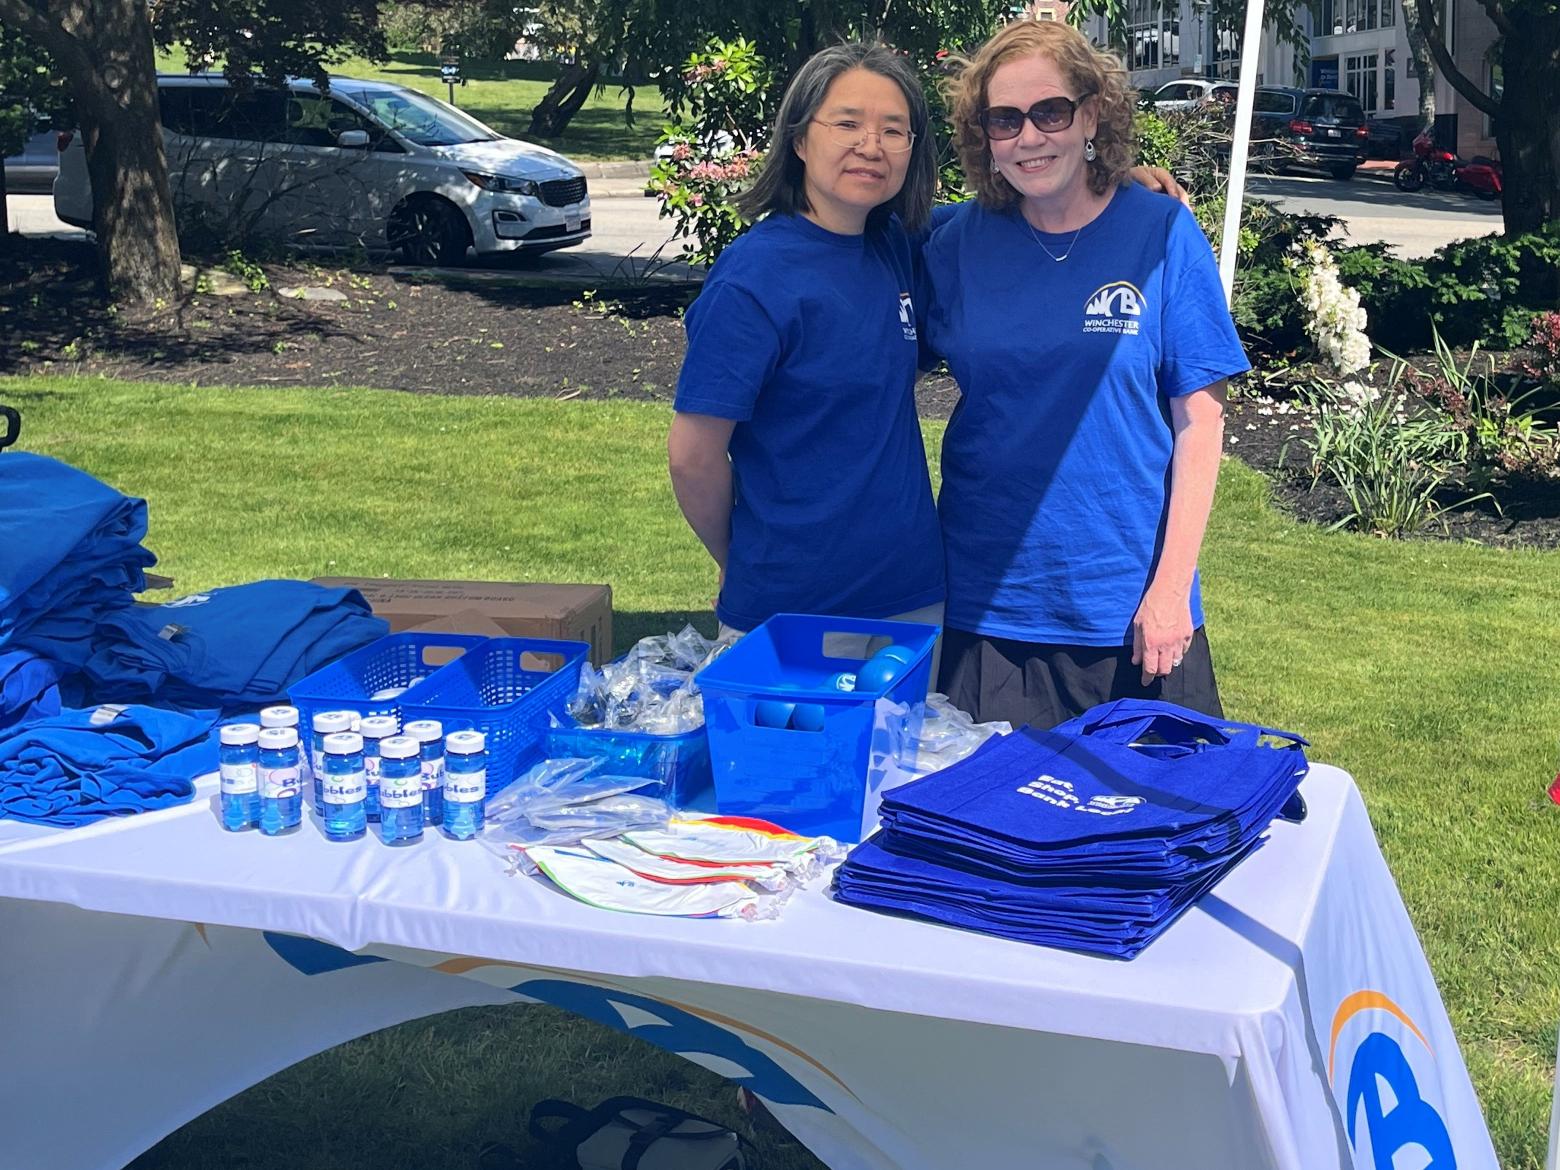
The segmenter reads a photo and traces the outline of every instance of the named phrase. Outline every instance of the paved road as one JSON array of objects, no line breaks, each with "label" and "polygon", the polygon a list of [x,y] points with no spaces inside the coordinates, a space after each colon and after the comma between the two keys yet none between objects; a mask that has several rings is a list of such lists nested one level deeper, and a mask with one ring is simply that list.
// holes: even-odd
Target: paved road
[{"label": "paved road", "polygon": [[[1348,239],[1357,242],[1386,241],[1406,257],[1425,256],[1453,240],[1499,232],[1502,225],[1499,204],[1486,203],[1467,195],[1425,191],[1410,195],[1398,191],[1386,177],[1368,177],[1364,172],[1348,183],[1313,177],[1253,175],[1248,187],[1251,197],[1276,200],[1286,211],[1307,211],[1339,216],[1346,221]],[[614,193],[593,195],[593,236],[585,244],[525,261],[521,270],[567,277],[637,276],[662,244],[661,260],[671,260],[679,254],[680,244],[670,241],[670,221],[658,218],[659,201],[636,193],[636,178],[601,185]],[[49,196],[13,196],[10,201],[13,224],[26,234],[77,233],[54,219]],[[687,272],[678,264],[666,272],[671,276]],[[500,271],[513,271],[515,263],[496,266]]]},{"label": "paved road", "polygon": [[1487,203],[1471,195],[1425,190],[1410,195],[1399,191],[1388,176],[1361,172],[1349,182],[1315,177],[1252,175],[1248,184],[1248,196],[1277,202],[1283,210],[1293,213],[1307,212],[1337,216],[1345,220],[1345,238],[1354,243],[1389,242],[1402,258],[1426,257],[1451,241],[1499,232],[1503,228],[1499,202]]}]

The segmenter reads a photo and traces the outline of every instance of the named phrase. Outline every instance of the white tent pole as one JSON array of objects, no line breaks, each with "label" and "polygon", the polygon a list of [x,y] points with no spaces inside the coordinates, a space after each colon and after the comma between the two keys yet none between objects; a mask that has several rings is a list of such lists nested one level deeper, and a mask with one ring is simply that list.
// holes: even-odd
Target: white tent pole
[{"label": "white tent pole", "polygon": [[1555,1091],[1552,1112],[1546,1166],[1547,1170],[1560,1170],[1560,1044],[1557,1044]]},{"label": "white tent pole", "polygon": [[1240,221],[1244,194],[1255,88],[1260,58],[1265,0],[1248,0],[1240,59],[1241,63],[1224,222],[1219,261],[1221,279],[1228,304],[1232,301],[1234,276],[1238,247]]}]

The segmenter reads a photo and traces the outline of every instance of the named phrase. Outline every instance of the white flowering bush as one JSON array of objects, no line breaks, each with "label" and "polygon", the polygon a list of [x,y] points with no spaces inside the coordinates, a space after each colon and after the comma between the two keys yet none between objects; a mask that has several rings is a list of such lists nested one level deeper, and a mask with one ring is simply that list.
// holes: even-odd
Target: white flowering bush
[{"label": "white flowering bush", "polygon": [[1366,368],[1370,364],[1371,344],[1366,332],[1367,313],[1361,305],[1359,292],[1343,285],[1331,253],[1325,245],[1314,239],[1305,239],[1296,245],[1298,256],[1290,262],[1301,281],[1301,300],[1306,312],[1305,325],[1308,335],[1326,360],[1341,375],[1350,375]]}]

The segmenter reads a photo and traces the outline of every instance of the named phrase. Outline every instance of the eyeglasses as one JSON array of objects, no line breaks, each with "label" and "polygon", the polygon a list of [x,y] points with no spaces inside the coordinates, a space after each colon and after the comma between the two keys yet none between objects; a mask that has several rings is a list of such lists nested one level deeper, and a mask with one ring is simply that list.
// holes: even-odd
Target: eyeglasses
[{"label": "eyeglasses", "polygon": [[1027,111],[1011,106],[990,107],[979,111],[975,120],[989,140],[1009,140],[1021,135],[1026,118],[1041,132],[1050,133],[1064,130],[1072,126],[1077,108],[1094,93],[1084,93],[1076,100],[1060,97],[1049,98],[1034,104]]},{"label": "eyeglasses", "polygon": [[884,151],[890,153],[901,153],[911,150],[916,134],[903,128],[891,126],[875,130],[865,129],[859,122],[852,120],[829,122],[813,119],[815,123],[823,127],[830,142],[844,149],[857,149],[864,145],[870,137],[875,135]]}]

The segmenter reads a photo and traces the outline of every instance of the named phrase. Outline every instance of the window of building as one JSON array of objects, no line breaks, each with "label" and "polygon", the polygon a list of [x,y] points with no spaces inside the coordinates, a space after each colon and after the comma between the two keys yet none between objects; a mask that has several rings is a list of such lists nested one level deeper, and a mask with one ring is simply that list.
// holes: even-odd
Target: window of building
[{"label": "window of building", "polygon": [[1216,27],[1214,33],[1214,54],[1215,76],[1222,79],[1238,80],[1240,76],[1240,45],[1241,29],[1232,24],[1227,26]]},{"label": "window of building", "polygon": [[1387,111],[1395,111],[1395,93],[1396,49],[1389,48],[1384,51],[1383,58],[1382,79],[1383,95],[1382,110]]},{"label": "window of building", "polygon": [[1381,0],[1380,17],[1380,27],[1385,28],[1393,27],[1395,23],[1395,12],[1397,0]]},{"label": "window of building", "polygon": [[[1503,69],[1499,59],[1487,59],[1485,67],[1486,71],[1486,92],[1498,102],[1502,100],[1503,94]],[[1494,119],[1487,113],[1484,117],[1484,136],[1492,139],[1495,135]]]},{"label": "window of building", "polygon": [[1043,21],[1056,21],[1056,12],[1054,8],[1042,8],[1036,11],[1036,19]]},{"label": "window of building", "polygon": [[1180,64],[1179,14],[1165,14],[1158,0],[1131,0],[1128,31],[1131,65],[1132,70],[1151,69]]},{"label": "window of building", "polygon": [[1368,115],[1378,111],[1378,88],[1377,84],[1378,54],[1372,53],[1344,57],[1344,89],[1356,98]]}]

